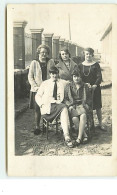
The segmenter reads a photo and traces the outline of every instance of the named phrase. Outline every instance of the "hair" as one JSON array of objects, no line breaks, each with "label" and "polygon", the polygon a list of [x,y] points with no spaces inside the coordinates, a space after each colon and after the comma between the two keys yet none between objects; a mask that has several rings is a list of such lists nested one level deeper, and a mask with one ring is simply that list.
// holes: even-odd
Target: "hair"
[{"label": "hair", "polygon": [[67,53],[68,55],[69,53],[69,57],[70,59],[71,55],[69,51],[66,47],[63,47],[59,52],[59,59],[63,61],[61,55],[61,51],[63,51]]},{"label": "hair", "polygon": [[86,48],[85,47],[84,52],[87,51],[91,54],[92,54],[93,57],[94,55],[94,50],[91,48]]},{"label": "hair", "polygon": [[71,74],[73,76],[74,75],[80,77],[81,77],[80,71],[79,70],[75,70],[75,68]]},{"label": "hair", "polygon": [[49,73],[58,74],[59,72],[59,70],[54,66],[52,66],[51,68],[50,66]]},{"label": "hair", "polygon": [[42,48],[46,49],[49,56],[50,50],[50,49],[48,45],[42,44],[38,46],[36,52],[36,59],[38,59],[40,52]]}]

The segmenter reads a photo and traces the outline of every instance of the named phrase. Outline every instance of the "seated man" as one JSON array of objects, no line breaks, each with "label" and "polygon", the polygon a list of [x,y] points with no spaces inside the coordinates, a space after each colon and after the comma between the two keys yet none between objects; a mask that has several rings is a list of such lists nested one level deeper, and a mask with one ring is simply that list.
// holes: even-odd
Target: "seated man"
[{"label": "seated man", "polygon": [[66,85],[66,81],[59,79],[59,70],[55,67],[51,67],[49,71],[50,77],[51,78],[47,80],[42,83],[35,97],[35,99],[41,110],[41,113],[42,117],[46,118],[46,120],[52,122],[56,116],[60,115],[61,124],[63,131],[64,136],[66,145],[71,148],[73,145],[70,138],[69,131],[68,123],[69,119],[68,112],[66,105],[63,103],[62,103],[64,99],[64,89]]},{"label": "seated man", "polygon": [[[83,83],[81,78],[80,73],[79,71],[74,70],[72,73],[73,81],[66,86],[65,95],[65,102],[67,106],[68,104],[70,116],[71,117],[74,124],[75,128],[78,132],[78,136],[76,140],[75,145],[78,146],[80,145],[82,140],[83,140],[83,144],[88,142],[88,137],[85,131],[86,121],[86,113],[90,108],[92,103],[92,99],[90,90],[87,84]],[[82,138],[83,136],[83,139]]]}]

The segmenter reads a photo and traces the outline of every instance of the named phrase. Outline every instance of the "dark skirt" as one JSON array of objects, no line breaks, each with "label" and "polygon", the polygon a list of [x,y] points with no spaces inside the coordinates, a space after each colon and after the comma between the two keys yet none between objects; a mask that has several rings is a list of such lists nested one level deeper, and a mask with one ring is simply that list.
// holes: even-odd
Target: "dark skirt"
[{"label": "dark skirt", "polygon": [[35,109],[35,111],[39,111],[40,113],[40,108],[36,102],[35,99],[36,92],[34,92],[30,91],[29,105],[30,110],[31,109]]},{"label": "dark skirt", "polygon": [[93,99],[93,110],[97,109],[102,108],[102,104],[101,95],[101,90],[100,86],[97,86],[97,87],[94,92]]},{"label": "dark skirt", "polygon": [[62,103],[60,104],[52,103],[51,106],[50,114],[46,114],[42,115],[42,118],[45,118],[47,121],[52,122],[62,111],[66,106],[66,105]]}]

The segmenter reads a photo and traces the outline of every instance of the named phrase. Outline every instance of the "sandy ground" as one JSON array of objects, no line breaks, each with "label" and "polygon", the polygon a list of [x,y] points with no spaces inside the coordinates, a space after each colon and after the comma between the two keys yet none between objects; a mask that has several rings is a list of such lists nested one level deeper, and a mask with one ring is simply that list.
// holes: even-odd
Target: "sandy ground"
[{"label": "sandy ground", "polygon": [[[88,144],[77,147],[70,149],[66,146],[64,142],[62,133],[60,128],[59,127],[60,131],[56,134],[54,129],[52,126],[49,132],[49,138],[50,139],[46,140],[46,136],[45,134],[41,134],[37,136],[33,134],[34,130],[34,113],[33,111],[29,109],[24,113],[17,118],[15,124],[15,154],[18,155],[33,155],[48,156],[59,155],[63,156],[92,155],[109,156],[111,155],[112,143],[112,119],[111,114],[112,116],[111,107],[111,88],[107,89],[103,89],[102,92],[102,100],[103,106],[102,110],[103,122],[107,131],[108,132],[103,132],[96,128],[92,139]],[[96,116],[94,111],[94,114],[95,126],[98,124]],[[74,142],[75,135],[74,133],[73,136],[73,140]]]}]

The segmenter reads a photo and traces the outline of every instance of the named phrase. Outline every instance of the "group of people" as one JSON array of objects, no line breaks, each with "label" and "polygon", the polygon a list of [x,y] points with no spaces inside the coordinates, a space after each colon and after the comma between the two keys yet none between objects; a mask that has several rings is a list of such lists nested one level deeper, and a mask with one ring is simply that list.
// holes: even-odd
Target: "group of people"
[{"label": "group of people", "polygon": [[[102,77],[100,65],[97,62],[93,61],[94,50],[91,48],[86,48],[84,51],[85,57],[85,61],[80,64],[76,64],[71,58],[69,50],[66,47],[62,48],[59,54],[59,63],[55,64],[54,60],[48,58],[50,50],[50,48],[46,45],[41,44],[37,49],[37,58],[31,62],[29,70],[28,79],[31,86],[30,97],[30,108],[35,108],[35,127],[34,134],[37,135],[41,134],[40,127],[40,121],[41,117],[47,118],[45,119],[51,122],[60,114],[61,125],[63,130],[64,138],[66,145],[71,148],[75,146],[78,146],[82,143],[88,143],[88,137],[85,131],[86,122],[87,118],[87,113],[92,106],[96,111],[99,123],[99,128],[104,131],[105,130],[102,124],[102,117],[101,108],[102,108],[100,84],[102,80]],[[70,120],[74,124],[74,128],[77,130],[78,134],[75,144],[73,144],[70,136]],[[91,89],[94,91],[93,100],[92,99]]]}]

